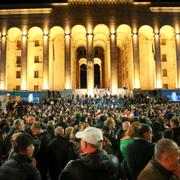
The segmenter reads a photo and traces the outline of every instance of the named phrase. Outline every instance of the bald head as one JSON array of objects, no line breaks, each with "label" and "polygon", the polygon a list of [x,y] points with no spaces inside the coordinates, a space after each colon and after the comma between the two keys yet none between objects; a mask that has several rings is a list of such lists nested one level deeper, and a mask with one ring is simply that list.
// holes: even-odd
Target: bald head
[{"label": "bald head", "polygon": [[64,128],[60,126],[59,126],[57,127],[56,127],[54,132],[55,136],[64,136]]}]

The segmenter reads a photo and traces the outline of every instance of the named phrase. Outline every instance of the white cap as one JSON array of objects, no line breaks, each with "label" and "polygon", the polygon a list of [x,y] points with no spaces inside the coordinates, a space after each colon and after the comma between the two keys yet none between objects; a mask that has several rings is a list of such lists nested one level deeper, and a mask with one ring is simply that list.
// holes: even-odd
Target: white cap
[{"label": "white cap", "polygon": [[77,132],[75,136],[77,137],[75,138],[81,139],[86,142],[93,145],[97,145],[99,142],[103,140],[103,135],[101,130],[97,128],[93,127],[86,127],[88,128],[84,129],[84,131]]}]

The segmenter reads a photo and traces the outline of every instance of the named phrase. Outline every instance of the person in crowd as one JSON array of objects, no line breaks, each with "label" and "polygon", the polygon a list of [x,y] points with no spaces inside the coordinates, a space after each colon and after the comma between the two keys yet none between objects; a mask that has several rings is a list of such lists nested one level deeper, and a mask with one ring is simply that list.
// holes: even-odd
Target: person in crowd
[{"label": "person in crowd", "polygon": [[20,119],[15,119],[17,120],[14,120],[12,127],[11,126],[10,130],[4,140],[3,148],[5,153],[6,158],[8,158],[9,154],[10,151],[12,146],[11,142],[11,138],[14,133],[20,132],[24,132],[25,129],[24,120]]},{"label": "person in crowd", "polygon": [[124,170],[123,173],[124,171],[124,176],[125,176],[130,179],[130,176],[127,164],[128,164],[127,155],[127,148],[128,144],[132,143],[133,141],[134,143],[134,139],[136,128],[137,127],[139,123],[137,122],[135,122],[131,124],[130,125],[126,131],[123,137],[120,141],[120,152],[122,155],[122,166]]},{"label": "person in crowd", "polygon": [[165,138],[162,138],[156,143],[154,152],[154,156],[140,173],[138,176],[137,180],[179,180],[180,178],[180,166],[179,162],[180,158],[180,153],[179,149],[177,145],[173,140]]},{"label": "person in crowd", "polygon": [[173,139],[174,136],[172,128],[168,128],[164,130],[163,133],[163,137],[166,138]]},{"label": "person in crowd", "polygon": [[114,154],[114,150],[113,149],[112,144],[108,137],[110,137],[111,133],[111,129],[107,126],[103,126],[102,133],[103,131],[103,149],[109,154]]},{"label": "person in crowd", "polygon": [[152,131],[151,127],[147,124],[141,123],[139,123],[136,129],[135,135],[134,142],[128,144],[127,149],[127,164],[132,180],[135,180],[140,172],[146,165],[151,158],[152,158],[154,151],[154,146],[152,142],[151,144],[152,138]]},{"label": "person in crowd", "polygon": [[35,165],[34,161],[32,159],[33,154],[34,150],[34,143],[33,139],[29,134],[23,133],[19,133],[16,137],[13,142],[14,153],[11,158],[4,163],[0,168],[0,179],[3,180],[41,180],[41,177],[39,172]]},{"label": "person in crowd", "polygon": [[67,165],[62,171],[59,177],[59,180],[90,180],[94,179],[99,180],[116,180],[118,179],[119,167],[119,162],[117,158],[113,155],[108,155],[102,148],[103,135],[101,130],[97,128],[93,127],[87,127],[86,129],[76,134],[76,137],[81,139],[81,149],[82,153],[80,159],[70,161]]},{"label": "person in crowd", "polygon": [[41,123],[37,121],[38,122],[33,123],[31,127],[31,132],[32,136],[34,139],[35,144],[35,148],[34,157],[36,158],[37,164],[37,168],[39,169],[43,180],[46,180],[47,178],[47,160],[46,153],[48,145],[51,139],[51,136],[45,131],[44,130]]},{"label": "person in crowd", "polygon": [[108,119],[104,122],[104,126],[108,127],[110,129],[110,133],[108,134],[106,134],[106,136],[110,141],[111,142],[114,153],[117,153],[118,151],[118,144],[116,134],[116,124],[115,120],[111,117],[107,118]]},{"label": "person in crowd", "polygon": [[64,128],[60,126],[59,126],[55,128],[55,138],[51,140],[49,144],[48,143],[47,154],[47,158],[48,162],[49,172],[51,179],[52,180],[58,180],[58,177],[61,171],[66,165],[70,160],[74,159],[74,154],[73,150],[72,143],[70,143],[68,139],[64,137]]},{"label": "person in crowd", "polygon": [[174,116],[170,121],[170,127],[172,128],[173,132],[173,139],[178,145],[179,147],[180,145],[180,118],[178,116]]}]

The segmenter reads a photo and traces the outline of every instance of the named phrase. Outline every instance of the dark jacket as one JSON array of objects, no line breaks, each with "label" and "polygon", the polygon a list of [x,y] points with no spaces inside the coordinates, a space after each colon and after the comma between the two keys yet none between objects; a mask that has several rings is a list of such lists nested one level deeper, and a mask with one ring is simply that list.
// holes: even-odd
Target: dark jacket
[{"label": "dark jacket", "polygon": [[0,168],[0,180],[41,180],[40,174],[38,170],[32,166],[31,161],[32,163],[31,159],[28,158],[22,155],[16,154],[14,154],[11,159],[10,159],[3,164]]},{"label": "dark jacket", "polygon": [[173,173],[167,170],[163,167],[155,160],[153,160],[155,159],[151,160],[141,172],[138,177],[137,180],[177,180],[177,179]]},{"label": "dark jacket", "polygon": [[119,162],[117,158],[113,155],[109,155],[103,150],[98,150],[93,153],[87,155],[83,155],[80,159],[76,160],[70,161],[61,173],[59,177],[59,180],[116,180],[119,172]]},{"label": "dark jacket", "polygon": [[75,156],[73,151],[73,147],[72,143],[68,141],[69,140],[63,137],[58,136],[51,140],[48,146],[47,151],[47,155],[48,165],[50,176],[52,180],[57,180],[60,173],[62,169],[66,166],[69,161],[75,159]]},{"label": "dark jacket", "polygon": [[150,160],[151,160],[154,153],[154,145],[151,143],[143,139],[134,139],[134,142],[128,144],[127,149],[127,158],[128,164],[127,164],[131,175],[132,177],[132,179],[136,179],[136,178],[141,171],[146,165],[149,161]]}]

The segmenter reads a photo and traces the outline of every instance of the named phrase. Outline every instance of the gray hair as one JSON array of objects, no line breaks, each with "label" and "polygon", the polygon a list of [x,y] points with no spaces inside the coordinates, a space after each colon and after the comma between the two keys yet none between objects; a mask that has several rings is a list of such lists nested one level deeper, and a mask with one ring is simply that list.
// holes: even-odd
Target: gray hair
[{"label": "gray hair", "polygon": [[167,138],[163,138],[161,139],[156,143],[154,153],[154,157],[156,160],[160,160],[163,153],[164,155],[164,153],[168,154],[172,153],[176,148],[178,148],[177,144],[172,140]]}]

